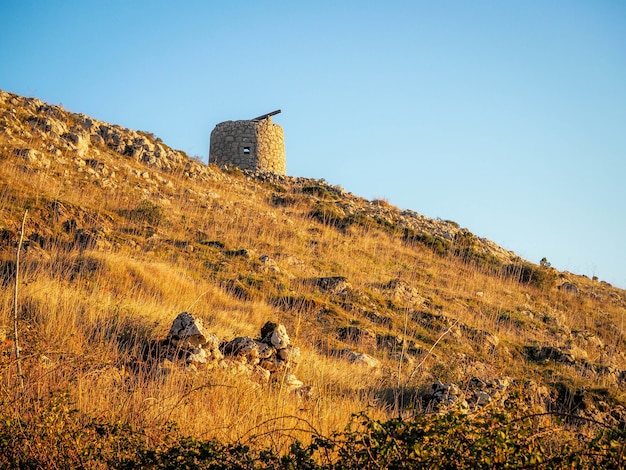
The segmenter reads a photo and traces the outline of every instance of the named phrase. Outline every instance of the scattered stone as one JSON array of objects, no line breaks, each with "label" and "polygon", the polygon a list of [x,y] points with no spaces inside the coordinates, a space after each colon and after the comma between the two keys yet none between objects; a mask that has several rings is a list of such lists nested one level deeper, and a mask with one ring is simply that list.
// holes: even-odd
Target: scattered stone
[{"label": "scattered stone", "polygon": [[316,286],[323,292],[327,292],[335,295],[344,293],[351,288],[351,285],[344,276],[332,276],[330,277],[324,277],[311,279],[309,282]]},{"label": "scattered stone", "polygon": [[476,394],[476,404],[479,406],[483,406],[491,402],[491,396],[487,393],[483,391],[477,391]]},{"label": "scattered stone", "polygon": [[266,342],[272,346],[277,349],[283,349],[290,345],[290,339],[287,334],[285,326],[281,324],[276,324],[271,322],[267,322],[261,329],[261,333],[262,341]]},{"label": "scattered stone", "polygon": [[52,162],[40,152],[36,150],[28,148],[22,148],[20,149],[15,149],[13,153],[17,156],[21,157],[29,163],[41,167],[48,168]]},{"label": "scattered stone", "polygon": [[172,325],[168,334],[167,339],[174,346],[182,348],[196,348],[201,347],[207,343],[207,336],[201,319],[195,318],[188,312],[182,312],[177,316]]},{"label": "scattered stone", "polygon": [[289,346],[282,349],[278,349],[276,353],[277,353],[277,357],[283,361],[288,362],[295,365],[299,362],[301,354],[300,349],[296,346]]},{"label": "scattered stone", "polygon": [[220,348],[221,352],[226,356],[236,357],[250,364],[255,365],[259,364],[262,359],[266,359],[273,355],[275,352],[271,347],[264,343],[248,337],[238,337],[230,341],[222,344]]},{"label": "scattered stone", "polygon": [[270,381],[271,375],[271,371],[266,369],[261,366],[254,366],[251,371],[251,378],[256,381],[260,383],[266,384]]},{"label": "scattered stone", "polygon": [[227,250],[223,252],[225,256],[232,257],[242,257],[247,259],[251,257],[250,256],[249,252],[245,249],[239,249],[237,250]]},{"label": "scattered stone", "polygon": [[374,286],[378,289],[391,297],[399,306],[404,307],[416,308],[426,302],[426,299],[415,288],[405,281],[400,279],[391,279],[388,283]]},{"label": "scattered stone", "polygon": [[293,374],[293,370],[299,361],[301,353],[299,348],[292,345],[284,325],[271,322],[267,322],[261,329],[261,339],[255,339],[245,336],[235,338],[229,341],[220,342],[216,335],[206,332],[201,320],[186,312],[182,312],[175,319],[164,343],[165,353],[156,355],[163,364],[166,359],[173,363],[181,360],[189,372],[195,370],[188,367],[213,367],[218,365],[234,374],[243,374],[258,383],[267,383],[272,380],[280,381],[284,380],[288,390],[293,391],[301,389],[300,395],[306,396],[312,393],[310,386],[308,390]]},{"label": "scattered stone", "polygon": [[285,377],[284,384],[290,392],[300,388],[304,386],[303,382],[299,380],[296,376],[292,374],[289,374]]},{"label": "scattered stone", "polygon": [[259,262],[260,260],[262,264],[262,269],[265,273],[272,271],[270,272],[280,273],[281,271],[276,262],[267,255],[263,255],[259,258]]},{"label": "scattered stone", "polygon": [[465,410],[469,408],[469,405],[465,399],[465,397],[458,386],[454,383],[444,384],[437,380],[431,387],[431,397],[436,407],[440,409],[443,407],[459,406],[461,409]]},{"label": "scattered stone", "polygon": [[366,366],[373,369],[381,366],[380,361],[373,357],[367,354],[363,353],[356,352],[349,349],[346,349],[341,352],[341,356],[348,360],[350,362],[355,364],[360,365]]}]

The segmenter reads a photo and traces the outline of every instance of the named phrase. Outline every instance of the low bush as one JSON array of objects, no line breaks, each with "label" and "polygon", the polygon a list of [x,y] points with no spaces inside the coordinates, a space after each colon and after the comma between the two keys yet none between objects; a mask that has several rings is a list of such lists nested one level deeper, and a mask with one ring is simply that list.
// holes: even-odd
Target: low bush
[{"label": "low bush", "polygon": [[373,420],[365,414],[358,414],[346,429],[331,436],[313,435],[309,445],[295,440],[285,452],[257,447],[250,443],[235,442],[227,444],[214,440],[202,440],[180,435],[174,425],[168,424],[148,434],[124,423],[110,423],[82,415],[73,409],[64,393],[50,398],[42,407],[27,414],[11,413],[3,406],[0,412],[0,468],[82,468],[223,469],[324,469],[361,470],[386,468],[473,469],[516,468],[603,468],[626,469],[626,430],[618,427],[600,427],[598,431],[585,433],[571,432],[552,414],[530,415],[520,404],[512,404],[505,410],[485,409],[473,414],[454,412],[419,415],[411,419]]},{"label": "low bush", "polygon": [[136,208],[121,210],[120,214],[132,221],[138,223],[146,223],[153,226],[158,226],[164,221],[164,212],[162,207],[148,200],[143,200]]},{"label": "low bush", "polygon": [[504,276],[515,280],[521,284],[530,285],[540,289],[546,290],[554,287],[556,280],[556,272],[552,268],[543,266],[538,266],[525,262],[518,264],[511,264],[505,265],[502,269]]}]

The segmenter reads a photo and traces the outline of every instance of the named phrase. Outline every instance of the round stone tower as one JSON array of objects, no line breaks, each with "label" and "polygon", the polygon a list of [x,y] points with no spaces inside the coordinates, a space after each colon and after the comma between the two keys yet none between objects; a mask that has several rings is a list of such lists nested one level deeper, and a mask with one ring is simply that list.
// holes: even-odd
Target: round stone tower
[{"label": "round stone tower", "polygon": [[284,144],[284,134],[282,128],[271,121],[271,116],[280,112],[280,110],[249,120],[228,121],[217,124],[210,136],[210,142],[209,163],[214,163],[220,167],[231,166],[253,171],[270,172],[282,175],[286,174],[286,160]]}]

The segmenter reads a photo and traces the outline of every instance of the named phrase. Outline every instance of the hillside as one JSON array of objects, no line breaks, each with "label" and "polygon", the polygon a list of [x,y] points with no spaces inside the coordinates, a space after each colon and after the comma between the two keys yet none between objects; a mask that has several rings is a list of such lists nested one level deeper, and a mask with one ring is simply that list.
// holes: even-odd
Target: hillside
[{"label": "hillside", "polygon": [[[451,410],[471,415],[502,407],[553,419],[537,425],[552,439],[545,448],[578,441],[605,427],[623,430],[626,422],[626,334],[624,327],[626,292],[605,283],[525,260],[451,221],[431,219],[380,200],[368,201],[321,180],[244,172],[207,166],[170,147],[149,132],[129,130],[29,98],[0,91],[0,262],[2,314],[0,318],[3,436],[19,434],[56,451],[19,447],[40,465],[54,467],[56,458],[80,453],[73,437],[97,421],[110,440],[115,426],[138,428],[148,442],[161,442],[165,428],[176,422],[175,434],[225,443],[244,443],[284,453],[294,439],[309,442],[312,436],[329,436],[346,428],[352,414],[366,411],[369,419],[411,418]],[[190,346],[171,336],[172,321],[184,311],[203,322],[202,343]],[[17,302],[20,360],[16,362],[13,327],[16,255],[26,210]],[[258,332],[269,322],[284,325],[291,343],[283,361],[280,347]],[[234,338],[247,338],[246,349],[232,343]]]}]

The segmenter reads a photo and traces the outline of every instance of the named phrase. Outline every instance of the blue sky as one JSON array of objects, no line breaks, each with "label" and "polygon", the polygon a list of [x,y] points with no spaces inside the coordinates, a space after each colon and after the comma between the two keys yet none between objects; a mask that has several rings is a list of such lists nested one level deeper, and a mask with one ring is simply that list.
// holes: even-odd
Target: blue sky
[{"label": "blue sky", "polygon": [[385,198],[394,205],[456,222],[537,264],[544,255],[556,268],[599,278],[626,288],[626,2],[621,0],[381,1],[131,1],[58,1],[0,0],[0,89],[29,96],[126,127],[153,132],[171,146],[206,159],[211,129],[220,121],[251,118],[278,108],[284,111],[273,120],[285,129],[288,174],[325,179],[365,198]]}]

